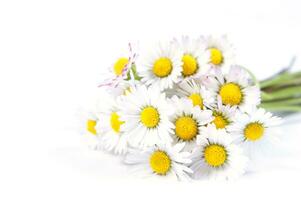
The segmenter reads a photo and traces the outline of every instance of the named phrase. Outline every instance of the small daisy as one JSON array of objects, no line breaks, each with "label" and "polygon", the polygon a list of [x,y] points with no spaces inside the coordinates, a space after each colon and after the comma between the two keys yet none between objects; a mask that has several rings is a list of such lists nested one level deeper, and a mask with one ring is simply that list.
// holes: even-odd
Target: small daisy
[{"label": "small daisy", "polygon": [[210,68],[209,61],[210,55],[202,44],[200,38],[196,39],[191,39],[187,36],[183,36],[181,40],[176,40],[175,38],[174,42],[176,46],[176,48],[180,49],[183,53],[182,58],[182,77],[185,79],[195,78],[199,78],[202,75],[206,74]]},{"label": "small daisy", "polygon": [[205,38],[201,38],[203,39],[202,44],[203,42],[207,51],[210,55],[209,63],[210,63],[212,67],[219,67],[226,68],[231,65],[234,64],[234,50],[232,46],[229,42],[226,36],[223,36],[219,38],[211,36],[209,36]]},{"label": "small daisy", "polygon": [[236,106],[224,105],[222,103],[221,97],[219,96],[218,95],[217,104],[212,110],[213,112],[214,119],[212,122],[218,130],[219,129],[225,129],[227,130],[229,126],[230,126],[233,124],[234,118],[237,114],[239,111]]},{"label": "small daisy", "polygon": [[123,126],[124,126],[124,122],[120,119],[120,115],[118,106],[120,99],[116,99],[113,97],[108,95],[103,97],[101,101],[102,105],[101,111],[99,115],[101,119],[101,121],[96,127],[97,130],[102,133],[102,135],[101,139],[103,148],[108,151],[112,151],[116,154],[123,154],[127,152],[128,146],[128,141],[127,137],[124,133]]},{"label": "small daisy", "polygon": [[139,81],[132,79],[131,80],[125,81],[120,81],[118,85],[115,87],[110,87],[108,91],[108,93],[112,94],[114,97],[125,96],[134,91],[141,85],[140,81]]},{"label": "small daisy", "polygon": [[182,70],[181,66],[182,64],[181,60],[182,56],[181,52],[173,44],[169,43],[167,44],[160,44],[158,50],[156,54],[147,58],[145,63],[141,63],[139,66],[140,70],[141,70],[139,74],[142,78],[142,82],[145,82],[146,84],[156,88],[160,88],[161,91],[165,89],[172,88],[174,84],[178,82]]},{"label": "small daisy", "polygon": [[273,116],[270,112],[266,112],[264,109],[260,108],[247,113],[243,113],[238,115],[235,119],[235,123],[228,129],[232,132],[238,136],[238,141],[244,149],[246,153],[251,156],[254,155],[264,153],[267,148],[273,147],[278,138],[278,132],[275,126],[279,125],[281,121],[279,117]]},{"label": "small daisy", "polygon": [[260,101],[260,89],[256,86],[251,84],[250,76],[242,67],[238,66],[231,66],[229,73],[223,75],[221,71],[216,71],[214,79],[211,77],[209,82],[208,80],[206,84],[207,88],[211,88],[215,93],[215,100],[216,102],[219,95],[222,101],[222,105],[236,106],[240,109],[244,111],[251,109],[259,105]]},{"label": "small daisy", "polygon": [[185,165],[190,164],[191,160],[189,159],[190,153],[183,151],[185,145],[180,143],[172,147],[170,144],[162,145],[157,145],[153,147],[150,147],[145,150],[132,150],[126,155],[125,159],[125,163],[131,165],[135,166],[134,170],[141,175],[145,177],[156,175],[157,177],[161,177],[182,180],[189,180],[189,175],[193,171]]},{"label": "small daisy", "polygon": [[181,142],[185,142],[185,149],[191,151],[195,145],[196,139],[198,135],[202,134],[201,127],[205,126],[213,120],[212,113],[210,110],[202,110],[197,108],[193,106],[192,102],[189,100],[184,98],[180,99],[175,95],[171,100],[174,106],[175,110],[175,114],[171,116],[171,120],[174,125],[173,134],[175,143]]},{"label": "small daisy", "polygon": [[154,88],[147,88],[144,86],[140,86],[136,91],[131,93],[125,97],[123,103],[120,107],[122,115],[122,121],[125,121],[125,128],[126,134],[128,134],[130,138],[130,143],[135,147],[145,146],[149,146],[160,143],[165,142],[171,142],[171,136],[173,125],[169,120],[169,116],[173,114],[173,108],[167,103],[166,99],[165,94]]},{"label": "small daisy", "polygon": [[211,108],[214,102],[214,98],[212,93],[205,88],[205,87],[198,83],[193,80],[188,80],[190,81],[184,81],[179,84],[177,90],[178,94],[180,94],[180,96],[187,97],[192,101],[193,105],[194,106],[198,106],[200,109]]},{"label": "small daisy", "polygon": [[223,129],[216,129],[213,125],[209,125],[208,127],[202,128],[203,134],[197,138],[197,146],[194,150],[191,156],[192,160],[191,168],[194,172],[193,177],[196,179],[200,179],[206,177],[213,179],[225,180],[226,179],[233,179],[238,177],[244,173],[246,167],[247,159],[242,153],[241,148],[234,144],[231,136]]},{"label": "small daisy", "polygon": [[133,49],[132,44],[129,43],[129,50],[127,54],[119,56],[112,65],[108,68],[109,73],[107,74],[103,74],[104,78],[103,77],[104,81],[99,85],[99,87],[106,86],[116,87],[119,83],[125,80],[129,80],[135,77],[134,72],[136,71],[135,66],[135,62],[137,55],[137,54],[133,52]]}]

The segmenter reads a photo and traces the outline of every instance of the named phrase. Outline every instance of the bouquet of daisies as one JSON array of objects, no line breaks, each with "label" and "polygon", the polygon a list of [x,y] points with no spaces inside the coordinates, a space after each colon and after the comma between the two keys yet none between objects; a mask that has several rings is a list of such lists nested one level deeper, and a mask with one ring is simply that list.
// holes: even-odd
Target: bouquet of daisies
[{"label": "bouquet of daisies", "polygon": [[269,79],[259,82],[255,78],[249,71],[235,63],[233,47],[224,36],[219,38],[210,36],[193,39],[185,37],[165,43],[160,43],[153,52],[144,54],[134,50],[130,44],[128,54],[117,59],[110,68],[105,79],[98,88],[101,92],[91,109],[87,112],[86,123],[86,133],[94,136],[97,150],[103,150],[123,157],[124,163],[129,165],[139,174],[143,176],[155,176],[175,178],[179,180],[210,178],[221,179],[230,179],[238,177],[245,172],[247,162],[270,147],[277,138],[277,127],[281,120],[266,110],[279,111],[297,111],[301,109],[300,105],[301,89],[301,72],[291,73],[286,69]]}]

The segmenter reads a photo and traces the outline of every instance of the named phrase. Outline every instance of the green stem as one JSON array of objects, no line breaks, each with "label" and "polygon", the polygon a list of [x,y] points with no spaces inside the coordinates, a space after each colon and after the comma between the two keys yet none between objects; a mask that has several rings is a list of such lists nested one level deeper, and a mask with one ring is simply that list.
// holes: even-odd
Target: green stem
[{"label": "green stem", "polygon": [[299,78],[301,77],[301,72],[290,73],[286,72],[282,74],[275,78],[263,81],[260,82],[260,87],[263,89],[268,87],[273,86],[280,84],[284,82],[284,83],[288,81],[291,81],[292,79]]},{"label": "green stem", "polygon": [[265,93],[263,97],[263,101],[272,100],[288,98],[291,98],[296,97],[301,95],[301,86],[291,86],[293,87],[289,87],[277,90],[270,93]]},{"label": "green stem", "polygon": [[275,106],[279,105],[277,106],[286,105],[292,105],[301,104],[301,97],[297,98],[291,99],[277,100],[279,101],[262,101],[262,104],[267,105]]},{"label": "green stem", "polygon": [[281,106],[274,106],[262,104],[259,106],[267,110],[274,112],[300,112],[301,110],[301,106],[289,106],[285,105]]}]

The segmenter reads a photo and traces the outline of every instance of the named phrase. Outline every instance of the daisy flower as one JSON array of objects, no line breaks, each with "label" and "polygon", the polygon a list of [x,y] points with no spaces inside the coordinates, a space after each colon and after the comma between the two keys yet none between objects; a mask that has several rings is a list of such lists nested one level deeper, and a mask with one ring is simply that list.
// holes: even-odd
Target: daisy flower
[{"label": "daisy flower", "polygon": [[179,40],[175,39],[174,42],[176,46],[176,48],[180,49],[183,53],[182,58],[182,77],[185,79],[195,78],[199,78],[202,75],[206,74],[210,68],[209,61],[210,56],[209,52],[207,52],[204,45],[202,45],[200,38],[196,39],[192,39],[186,36],[183,36],[181,40]]},{"label": "daisy flower", "polygon": [[171,100],[174,106],[175,110],[175,114],[171,116],[171,120],[174,125],[173,134],[174,142],[176,143],[181,142],[185,142],[185,150],[191,150],[195,145],[196,137],[201,134],[201,127],[205,126],[213,120],[212,113],[210,110],[202,110],[196,107],[194,107],[191,101],[187,99],[179,99],[176,95]]},{"label": "daisy flower", "polygon": [[131,79],[127,81],[120,81],[118,85],[115,87],[111,87],[108,93],[112,94],[114,97],[125,96],[134,91],[141,85],[140,81],[138,81],[134,79]]},{"label": "daisy flower", "polygon": [[237,114],[240,111],[238,111],[236,106],[224,105],[223,106],[221,98],[222,97],[218,96],[217,103],[217,105],[212,109],[214,118],[212,122],[218,130],[219,129],[225,129],[227,130],[229,126],[230,126],[233,124],[234,118]]},{"label": "daisy flower", "polygon": [[182,56],[181,52],[176,48],[174,44],[167,43],[169,44],[160,44],[157,52],[153,55],[145,59],[144,63],[139,64],[139,69],[141,70],[139,74],[143,78],[141,79],[146,85],[150,85],[156,88],[160,88],[161,91],[165,89],[172,88],[174,84],[178,82],[182,70],[181,66],[182,64],[181,60]]},{"label": "daisy flower", "polygon": [[173,108],[167,103],[166,99],[165,94],[154,88],[147,88],[143,85],[136,90],[125,97],[122,106],[120,107],[122,115],[122,121],[125,121],[125,132],[129,135],[130,139],[130,143],[135,147],[142,146],[149,146],[163,142],[171,142],[171,138],[170,133],[172,133],[173,124],[169,120],[169,116],[173,114]]},{"label": "daisy flower", "polygon": [[209,108],[213,105],[214,101],[214,99],[213,94],[209,91],[203,86],[197,82],[196,82],[193,80],[187,80],[189,81],[184,81],[179,84],[177,88],[177,92],[180,96],[189,98],[192,101],[193,105],[193,106],[197,106],[201,109]]},{"label": "daisy flower", "polygon": [[124,54],[118,57],[111,65],[108,69],[109,73],[107,74],[103,74],[104,78],[104,81],[98,86],[100,87],[104,86],[115,87],[121,82],[125,80],[129,80],[136,76],[135,75],[134,72],[136,71],[135,66],[135,62],[137,55],[137,54],[133,52],[133,49],[132,44],[129,43],[128,47],[129,49],[127,54]]},{"label": "daisy flower", "polygon": [[251,109],[259,105],[260,101],[260,91],[258,87],[249,83],[251,82],[249,74],[245,70],[239,66],[234,65],[230,68],[229,72],[225,75],[220,71],[216,71],[215,76],[210,78],[206,83],[207,88],[211,88],[215,95],[215,100],[216,102],[219,95],[223,105],[236,106],[240,109],[244,111]]},{"label": "daisy flower", "polygon": [[231,65],[234,64],[234,50],[232,46],[229,42],[226,36],[223,36],[219,38],[218,37],[208,36],[209,37],[202,38],[202,42],[205,46],[206,49],[210,56],[209,62],[213,67],[217,67],[226,68]]},{"label": "daisy flower", "polygon": [[202,135],[197,138],[197,145],[193,152],[191,156],[192,160],[191,168],[194,172],[193,177],[196,179],[200,179],[206,177],[210,179],[217,179],[222,180],[229,179],[233,179],[238,177],[244,173],[246,167],[247,159],[242,153],[241,148],[234,144],[231,136],[223,129],[216,129],[212,124],[207,127],[202,129]]},{"label": "daisy flower", "polygon": [[185,145],[180,143],[173,146],[169,144],[161,145],[157,145],[153,147],[150,147],[145,150],[141,150],[137,149],[133,150],[126,155],[125,159],[125,163],[136,167],[134,169],[138,175],[139,174],[145,177],[157,175],[155,176],[160,177],[175,179],[184,180],[189,180],[189,175],[193,171],[185,165],[190,164],[191,160],[189,159],[190,153],[183,151]]},{"label": "daisy flower", "polygon": [[230,131],[238,136],[237,140],[242,147],[249,156],[256,155],[260,154],[265,152],[265,149],[272,147],[277,141],[278,137],[278,132],[275,126],[279,125],[281,121],[279,117],[273,116],[270,112],[266,112],[264,109],[260,108],[247,113],[242,113],[238,115],[235,119],[235,123],[229,127]]},{"label": "daisy flower", "polygon": [[123,154],[127,152],[128,146],[128,140],[126,134],[125,134],[123,129],[124,125],[124,121],[120,120],[120,115],[118,106],[119,104],[120,98],[116,100],[113,96],[105,95],[107,96],[103,96],[102,101],[101,99],[102,107],[99,116],[101,119],[100,123],[97,124],[96,129],[100,132],[102,133],[101,141],[102,141],[102,148],[110,152],[111,151],[116,154]]}]

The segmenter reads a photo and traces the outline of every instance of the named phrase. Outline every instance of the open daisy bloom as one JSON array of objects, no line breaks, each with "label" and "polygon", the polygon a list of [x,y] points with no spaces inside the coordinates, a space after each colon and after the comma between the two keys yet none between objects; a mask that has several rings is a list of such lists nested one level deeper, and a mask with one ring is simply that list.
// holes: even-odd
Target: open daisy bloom
[{"label": "open daisy bloom", "polygon": [[223,180],[224,179],[231,179],[236,178],[243,174],[246,166],[247,158],[242,154],[242,150],[236,145],[233,142],[233,138],[226,133],[224,129],[216,129],[214,126],[210,125],[208,127],[202,128],[203,134],[197,138],[197,145],[193,152],[191,156],[192,160],[191,168],[194,172],[194,178],[199,179],[206,177]]},{"label": "open daisy bloom", "polygon": [[174,179],[185,180],[189,180],[189,176],[192,172],[192,170],[186,166],[192,162],[189,158],[190,154],[191,153],[183,151],[185,145],[180,143],[172,147],[170,144],[162,145],[157,145],[153,147],[148,148],[142,151],[140,150],[132,150],[125,158],[125,163],[129,164],[134,166],[134,170],[142,176],[146,177],[155,175],[155,176]]},{"label": "open daisy bloom", "polygon": [[101,145],[104,150],[111,152],[111,151],[116,154],[123,154],[127,152],[128,146],[128,142],[127,137],[124,132],[123,129],[124,125],[124,121],[121,120],[118,105],[119,98],[115,100],[112,96],[106,95],[107,96],[103,96],[102,102],[104,103],[101,110],[102,110],[98,115],[101,120],[101,122],[97,124],[96,128],[97,132],[101,133]]},{"label": "open daisy bloom", "polygon": [[159,88],[161,91],[165,89],[172,88],[174,84],[178,82],[181,75],[182,67],[181,68],[182,63],[181,58],[182,52],[173,44],[169,43],[167,44],[160,44],[158,50],[154,55],[150,56],[141,62],[141,68],[139,71],[142,78],[142,82],[143,82],[147,85],[151,85],[152,87]]},{"label": "open daisy bloom", "polygon": [[194,148],[197,136],[201,134],[201,127],[205,127],[208,124],[213,120],[212,111],[208,110],[201,110],[197,107],[194,107],[191,101],[187,99],[179,99],[178,97],[174,96],[172,99],[173,106],[177,108],[175,114],[171,116],[171,120],[174,125],[173,134],[174,142],[176,143],[180,142],[185,144],[185,149],[190,150]]},{"label": "open daisy bloom", "polygon": [[182,55],[182,77],[185,79],[198,78],[202,76],[203,75],[207,74],[210,68],[209,62],[210,56],[209,52],[206,51],[205,46],[202,46],[201,40],[200,38],[196,39],[192,39],[186,36],[184,36],[179,40],[175,39],[174,42],[176,46],[176,48],[181,50],[183,54]]},{"label": "open daisy bloom", "polygon": [[202,37],[202,42],[210,56],[209,62],[212,67],[215,67],[227,69],[230,65],[234,64],[234,51],[233,47],[229,42],[226,36],[218,37],[209,36],[207,37]]},{"label": "open daisy bloom", "polygon": [[279,125],[281,121],[279,117],[274,116],[270,113],[265,111],[264,109],[260,108],[261,109],[250,111],[252,112],[239,114],[236,116],[235,123],[232,124],[229,129],[230,129],[231,133],[238,135],[238,141],[244,149],[246,154],[250,156],[258,154],[262,154],[264,152],[269,148],[273,147],[273,143],[277,142],[278,136],[278,131],[275,127]]},{"label": "open daisy bloom", "polygon": [[[249,70],[233,62],[234,55],[232,46],[225,37],[215,38],[210,36],[195,39],[186,37],[161,44],[153,55],[134,52],[131,47],[128,55],[119,57],[110,69],[111,77],[104,82],[107,87],[106,94],[99,95],[95,103],[81,122],[85,127],[85,133],[96,141],[97,150],[105,150],[125,157],[125,162],[143,175],[165,178],[172,177],[180,180],[208,178],[219,179],[231,179],[236,178],[245,172],[247,159],[252,157],[252,163],[248,163],[248,170],[255,161],[254,157],[262,155],[274,145],[278,135],[276,128],[279,124],[279,119],[267,111],[277,111],[294,112],[301,111],[301,72],[289,73],[289,67],[263,81],[258,81]],[[150,48],[144,48],[145,52],[149,52]],[[135,61],[137,53],[140,57]]]},{"label": "open daisy bloom", "polygon": [[150,146],[161,143],[171,142],[171,136],[173,125],[169,120],[170,115],[172,115],[173,111],[170,105],[166,101],[165,94],[153,88],[147,88],[144,86],[140,86],[135,92],[131,93],[125,97],[122,104],[120,108],[122,115],[122,120],[126,122],[125,127],[124,126],[126,133],[131,139],[130,143],[135,147],[144,146]]},{"label": "open daisy bloom", "polygon": [[215,100],[217,101],[219,95],[223,105],[236,106],[240,109],[244,111],[248,110],[255,107],[260,104],[260,90],[255,84],[251,82],[251,78],[247,71],[239,66],[231,66],[231,67],[228,73],[224,75],[221,70],[216,70],[215,77],[210,79],[207,84],[208,88],[215,92]]}]

